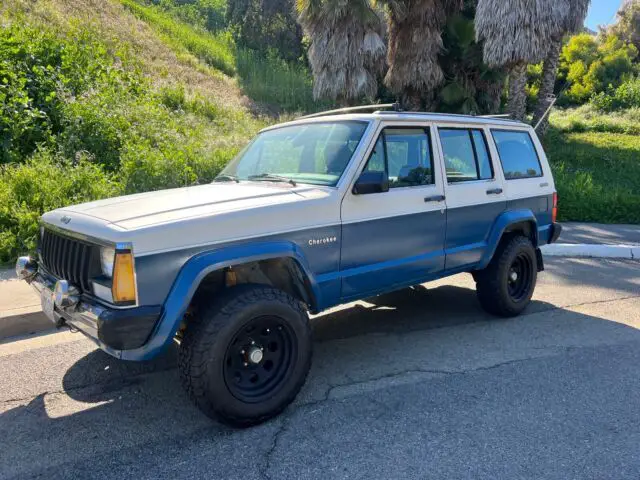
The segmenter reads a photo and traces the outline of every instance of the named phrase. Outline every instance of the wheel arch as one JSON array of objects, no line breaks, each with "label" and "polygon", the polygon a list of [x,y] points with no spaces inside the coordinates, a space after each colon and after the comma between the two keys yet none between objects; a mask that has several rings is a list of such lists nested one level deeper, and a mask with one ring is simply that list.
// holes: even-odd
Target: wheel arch
[{"label": "wheel arch", "polygon": [[487,243],[487,248],[477,268],[478,270],[486,267],[493,257],[500,243],[506,236],[516,233],[520,234],[529,238],[536,249],[538,245],[538,229],[536,217],[532,211],[528,209],[521,209],[503,212],[495,221],[490,232]]},{"label": "wheel arch", "polygon": [[296,244],[284,241],[275,241],[256,244],[247,244],[199,253],[185,262],[178,274],[165,301],[161,318],[146,344],[142,348],[122,352],[122,359],[143,360],[151,358],[171,344],[176,333],[180,327],[182,320],[200,287],[210,276],[226,270],[248,265],[258,265],[262,262],[270,262],[277,267],[294,273],[298,281],[292,283],[295,289],[289,292],[308,305],[312,312],[322,302],[320,289],[302,252]]}]

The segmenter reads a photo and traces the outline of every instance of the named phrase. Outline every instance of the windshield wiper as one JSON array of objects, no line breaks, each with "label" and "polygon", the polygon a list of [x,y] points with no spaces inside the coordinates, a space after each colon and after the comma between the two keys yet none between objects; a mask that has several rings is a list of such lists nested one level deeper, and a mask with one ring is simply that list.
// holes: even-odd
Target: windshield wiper
[{"label": "windshield wiper", "polygon": [[214,180],[215,182],[222,181],[233,181],[237,183],[241,183],[237,176],[225,174],[222,174],[217,176]]},{"label": "windshield wiper", "polygon": [[293,179],[278,175],[274,174],[266,173],[261,174],[248,176],[248,180],[261,181],[287,182],[293,186],[297,185]]}]

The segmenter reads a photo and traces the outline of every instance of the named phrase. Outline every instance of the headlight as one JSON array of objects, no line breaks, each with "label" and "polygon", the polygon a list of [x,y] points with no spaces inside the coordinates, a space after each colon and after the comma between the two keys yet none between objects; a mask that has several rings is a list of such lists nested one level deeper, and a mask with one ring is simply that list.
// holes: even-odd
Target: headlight
[{"label": "headlight", "polygon": [[115,249],[111,247],[103,247],[100,252],[101,260],[101,265],[102,273],[109,278],[112,278],[113,274],[114,263],[115,255]]}]

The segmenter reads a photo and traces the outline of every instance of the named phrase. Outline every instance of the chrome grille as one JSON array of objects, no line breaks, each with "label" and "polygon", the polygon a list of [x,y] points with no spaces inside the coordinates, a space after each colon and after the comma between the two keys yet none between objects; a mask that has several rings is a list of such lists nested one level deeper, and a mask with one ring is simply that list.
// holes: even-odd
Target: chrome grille
[{"label": "chrome grille", "polygon": [[99,251],[97,246],[72,238],[45,229],[41,238],[39,252],[41,261],[47,271],[58,278],[63,279],[80,288],[83,292],[90,291],[90,278],[100,274],[99,257]]}]

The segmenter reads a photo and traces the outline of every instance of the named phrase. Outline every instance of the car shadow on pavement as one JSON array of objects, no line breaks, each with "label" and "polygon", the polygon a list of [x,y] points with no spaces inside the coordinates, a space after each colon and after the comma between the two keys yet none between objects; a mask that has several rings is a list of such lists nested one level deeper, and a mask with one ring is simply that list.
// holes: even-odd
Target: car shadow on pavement
[{"label": "car shadow on pavement", "polygon": [[[533,301],[523,316],[513,319],[497,319],[481,311],[473,289],[450,286],[429,287],[419,286],[378,297],[312,318],[315,337],[315,359],[308,381],[295,404],[286,411],[284,416],[332,399],[336,390],[411,373],[440,374],[469,373],[538,356],[552,356],[568,349],[640,339],[640,330],[596,317],[557,308],[545,302]],[[18,475],[44,474],[47,470],[37,466],[44,455],[50,464],[70,466],[77,477],[92,473],[92,463],[101,458],[117,458],[116,471],[130,476],[131,470],[122,470],[124,464],[132,468],[141,458],[168,457],[173,462],[183,462],[206,443],[210,462],[217,462],[217,454],[226,455],[226,462],[237,460],[229,446],[235,442],[248,442],[255,436],[272,435],[282,418],[248,430],[232,430],[205,417],[188,400],[180,385],[174,346],[162,357],[150,362],[134,363],[118,361],[98,349],[81,358],[63,375],[63,391],[43,394],[2,414],[0,420],[3,442],[17,447],[3,451],[2,470]],[[257,466],[272,443],[260,441],[260,447],[247,458]]]}]

